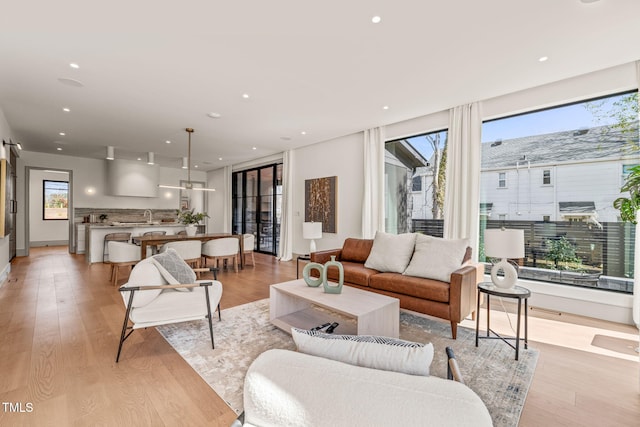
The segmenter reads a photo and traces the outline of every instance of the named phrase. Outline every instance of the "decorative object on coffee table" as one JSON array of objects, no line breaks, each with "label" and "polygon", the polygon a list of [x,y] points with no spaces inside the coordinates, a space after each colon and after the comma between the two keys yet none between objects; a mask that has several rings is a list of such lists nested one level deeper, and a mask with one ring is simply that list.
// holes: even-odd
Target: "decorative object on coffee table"
[{"label": "decorative object on coffee table", "polygon": [[[489,229],[485,230],[484,240],[485,246],[485,253],[487,257],[502,258],[499,262],[492,267],[491,272],[491,278],[494,285],[499,288],[504,289],[510,289],[514,287],[517,281],[518,274],[516,268],[507,260],[510,259],[524,258],[524,230],[508,229],[502,228],[500,229]],[[502,279],[498,275],[501,269],[504,275]]]},{"label": "decorative object on coffee table", "polygon": [[[342,290],[344,282],[344,270],[343,266],[340,262],[336,261],[336,256],[331,256],[331,259],[325,263],[322,272],[322,281],[325,293],[340,294]],[[338,284],[328,281],[328,270],[332,267],[338,268],[339,274]]]},{"label": "decorative object on coffee table", "polygon": [[[325,277],[324,272],[325,267],[321,264],[317,263],[307,263],[303,269],[303,278],[306,283],[309,287],[316,287],[320,286],[323,282],[323,277]],[[311,277],[310,274],[311,270],[315,270],[313,269],[318,270],[319,274],[318,278]]]}]

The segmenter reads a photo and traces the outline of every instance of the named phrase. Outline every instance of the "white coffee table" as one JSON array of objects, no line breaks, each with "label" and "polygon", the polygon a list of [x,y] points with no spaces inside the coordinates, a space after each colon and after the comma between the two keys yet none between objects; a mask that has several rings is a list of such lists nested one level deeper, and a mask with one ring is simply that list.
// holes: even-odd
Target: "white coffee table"
[{"label": "white coffee table", "polygon": [[[340,322],[336,333],[341,334],[375,335],[399,338],[399,299],[350,287],[344,286],[341,294],[330,294],[324,293],[323,287],[308,287],[302,279],[271,285],[270,290],[270,321],[277,327],[291,334],[291,326],[306,330],[324,323]],[[355,322],[341,322],[340,317],[355,319]]]}]

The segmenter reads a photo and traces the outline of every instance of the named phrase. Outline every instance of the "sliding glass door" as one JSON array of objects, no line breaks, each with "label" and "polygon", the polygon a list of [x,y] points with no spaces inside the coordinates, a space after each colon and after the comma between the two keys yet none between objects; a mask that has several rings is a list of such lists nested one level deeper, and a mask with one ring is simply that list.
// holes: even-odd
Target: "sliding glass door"
[{"label": "sliding glass door", "polygon": [[282,164],[275,164],[233,173],[233,233],[254,234],[256,244],[255,251],[276,255],[278,250],[281,212],[282,192]]}]

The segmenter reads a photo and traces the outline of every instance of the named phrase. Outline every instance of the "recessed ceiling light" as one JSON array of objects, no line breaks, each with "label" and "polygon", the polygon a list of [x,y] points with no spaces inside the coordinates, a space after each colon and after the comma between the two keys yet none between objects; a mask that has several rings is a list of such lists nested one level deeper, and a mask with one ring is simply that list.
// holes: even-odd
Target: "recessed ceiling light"
[{"label": "recessed ceiling light", "polygon": [[221,114],[213,112],[211,112],[207,114],[208,117],[216,119],[214,118],[220,118],[221,116]]},{"label": "recessed ceiling light", "polygon": [[306,135],[306,131],[302,131],[301,134],[302,135]]},{"label": "recessed ceiling light", "polygon": [[600,0],[579,0],[583,3],[587,4],[592,3],[594,3]]},{"label": "recessed ceiling light", "polygon": [[166,144],[170,144],[172,142],[170,140],[166,140],[165,142]]},{"label": "recessed ceiling light", "polygon": [[221,161],[224,159],[221,157],[219,157],[218,160]]},{"label": "recessed ceiling light", "polygon": [[548,60],[549,58],[547,56],[543,56],[538,59],[540,63],[541,62],[544,62]]},{"label": "recessed ceiling light", "polygon": [[71,68],[78,69],[80,68],[78,64],[76,63],[70,63],[69,65]]},{"label": "recessed ceiling light", "polygon": [[381,22],[381,17],[379,16],[374,16],[374,18],[373,16],[371,20],[372,22],[372,23],[376,24]]},{"label": "recessed ceiling light", "polygon": [[68,86],[77,87],[83,87],[84,85],[83,83],[77,80],[69,78],[58,78],[58,81],[63,84]]},{"label": "recessed ceiling light", "polygon": [[70,112],[70,109],[66,107],[64,107],[63,110],[65,112]]},{"label": "recessed ceiling light", "polygon": [[66,135],[65,132],[59,132],[60,137],[61,136],[65,136]]},{"label": "recessed ceiling light", "polygon": [[252,147],[252,150],[257,150],[257,147]]},{"label": "recessed ceiling light", "polygon": [[388,110],[389,108],[390,107],[386,105],[382,107],[384,111],[385,110]]},{"label": "recessed ceiling light", "polygon": [[58,151],[62,151],[62,148],[61,147],[57,147],[56,150]]},{"label": "recessed ceiling light", "polygon": [[248,99],[249,98],[249,94],[246,93],[241,96],[245,99]]},{"label": "recessed ceiling light", "polygon": [[138,156],[137,161],[141,161],[143,159],[139,157]]},{"label": "recessed ceiling light", "polygon": [[197,163],[196,165],[194,165],[195,168],[199,168],[198,167]]}]

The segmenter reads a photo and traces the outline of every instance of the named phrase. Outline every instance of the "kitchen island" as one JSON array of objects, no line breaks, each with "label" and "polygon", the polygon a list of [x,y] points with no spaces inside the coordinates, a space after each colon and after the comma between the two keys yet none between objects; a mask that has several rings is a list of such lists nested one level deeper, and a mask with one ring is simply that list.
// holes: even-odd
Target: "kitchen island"
[{"label": "kitchen island", "polygon": [[86,241],[85,250],[85,259],[90,264],[99,262],[103,262],[104,237],[108,234],[113,233],[131,233],[132,237],[139,236],[148,231],[165,231],[167,235],[173,235],[186,229],[183,224],[172,222],[134,222],[130,223],[122,222],[114,222],[112,223],[87,223],[85,229],[86,229],[85,236]]}]

